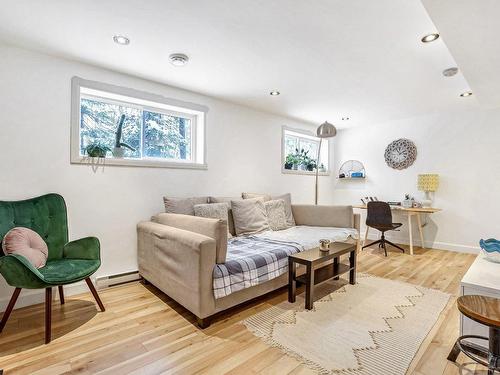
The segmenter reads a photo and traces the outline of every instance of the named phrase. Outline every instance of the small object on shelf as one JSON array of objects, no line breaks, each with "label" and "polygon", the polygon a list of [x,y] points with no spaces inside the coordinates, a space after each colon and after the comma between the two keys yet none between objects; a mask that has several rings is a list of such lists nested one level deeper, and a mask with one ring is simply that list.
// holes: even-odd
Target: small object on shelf
[{"label": "small object on shelf", "polygon": [[[361,179],[366,178],[364,165],[360,161],[354,160],[348,160],[342,164],[339,170],[338,176],[339,178],[356,179]],[[343,175],[345,177],[340,177]]]},{"label": "small object on shelf", "polygon": [[326,239],[320,239],[319,241],[320,245],[319,247],[320,251],[327,252],[329,251],[329,246],[331,242],[330,240]]},{"label": "small object on shelf", "polygon": [[402,206],[405,208],[412,208],[413,206],[414,200],[415,199],[408,194],[405,194],[405,198],[402,202]]},{"label": "small object on shelf", "polygon": [[485,239],[481,239],[479,243],[481,248],[481,251],[484,256],[484,258],[492,262],[499,263],[500,263],[500,241],[493,238],[492,238],[484,240]]},{"label": "small object on shelf", "polygon": [[399,201],[390,201],[386,203],[390,204],[388,205],[395,206],[401,206],[401,202]]}]

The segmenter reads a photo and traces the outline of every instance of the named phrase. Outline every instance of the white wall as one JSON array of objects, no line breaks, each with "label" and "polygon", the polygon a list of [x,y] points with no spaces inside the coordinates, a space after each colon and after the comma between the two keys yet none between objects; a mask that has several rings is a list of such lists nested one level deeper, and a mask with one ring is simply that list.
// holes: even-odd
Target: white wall
[{"label": "white wall", "polygon": [[[497,195],[500,182],[500,109],[492,110],[437,114],[378,124],[341,131],[335,142],[335,163],[337,170],[340,163],[349,159],[357,159],[364,163],[367,176],[366,181],[337,181],[334,192],[334,201],[339,204],[352,203],[360,204],[360,198],[366,196],[376,196],[381,200],[401,200],[406,192],[411,194],[420,199],[424,194],[416,189],[417,173],[438,173],[440,177],[440,188],[435,194],[434,206],[444,210],[428,217],[428,225],[423,229],[426,242],[436,248],[477,252],[479,238],[500,237],[500,200]],[[416,161],[410,168],[400,171],[392,169],[385,164],[384,152],[387,145],[396,138],[409,138],[416,144],[418,152]],[[399,232],[392,232],[392,237],[404,243],[409,239],[406,224]],[[416,229],[413,235],[419,245]],[[404,220],[405,216],[401,216],[393,220]]]},{"label": "white wall", "polygon": [[[163,210],[162,195],[181,196],[210,195],[237,196],[243,191],[276,193],[291,192],[293,201],[300,203],[312,203],[314,198],[313,176],[285,175],[281,173],[281,127],[285,125],[314,130],[312,126],[182,90],[83,64],[56,58],[16,48],[0,45],[0,177],[0,200],[17,200],[57,191],[65,197],[69,212],[70,239],[91,235],[97,236],[102,242],[102,266],[95,276],[114,274],[137,269],[136,258],[136,223]],[[208,171],[134,167],[107,167],[94,173],[89,165],[70,165],[70,79],[75,75],[88,79],[124,86],[208,106],[207,127],[207,153]],[[331,202],[332,177],[321,177],[322,203]],[[13,290],[0,279],[0,312]],[[40,300],[38,295],[30,300]]]}]

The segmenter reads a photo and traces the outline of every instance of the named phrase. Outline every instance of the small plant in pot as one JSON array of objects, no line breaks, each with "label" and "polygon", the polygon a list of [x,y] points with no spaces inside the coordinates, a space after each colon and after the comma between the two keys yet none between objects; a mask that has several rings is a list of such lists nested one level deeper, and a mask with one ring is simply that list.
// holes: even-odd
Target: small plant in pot
[{"label": "small plant in pot", "polygon": [[98,142],[94,142],[94,143],[89,144],[85,149],[86,154],[90,157],[105,158],[108,151],[112,150],[107,146],[102,143]]},{"label": "small plant in pot", "polygon": [[121,141],[122,137],[122,135],[123,125],[125,120],[125,116],[123,113],[119,118],[117,130],[115,134],[115,145],[112,152],[114,157],[117,158],[123,158],[125,153],[125,148],[126,148],[132,151],[135,151],[135,149],[129,145]]},{"label": "small plant in pot", "polygon": [[297,169],[298,161],[298,160],[295,154],[290,154],[286,156],[285,161],[284,168],[289,170],[296,169]]}]

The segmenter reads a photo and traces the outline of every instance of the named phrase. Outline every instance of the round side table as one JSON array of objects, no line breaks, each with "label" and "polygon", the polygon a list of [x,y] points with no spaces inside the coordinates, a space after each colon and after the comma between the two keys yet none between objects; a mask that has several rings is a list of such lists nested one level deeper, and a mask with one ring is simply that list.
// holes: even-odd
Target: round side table
[{"label": "round side table", "polygon": [[[495,371],[500,372],[500,299],[476,295],[466,295],[458,298],[457,303],[459,311],[465,316],[479,323],[489,327],[489,338],[475,335],[465,335],[458,338],[448,357],[448,360],[455,362],[460,352],[462,352],[470,358],[488,368],[488,375],[494,375]],[[466,339],[476,339],[489,341],[488,347],[484,347],[473,343]]]}]

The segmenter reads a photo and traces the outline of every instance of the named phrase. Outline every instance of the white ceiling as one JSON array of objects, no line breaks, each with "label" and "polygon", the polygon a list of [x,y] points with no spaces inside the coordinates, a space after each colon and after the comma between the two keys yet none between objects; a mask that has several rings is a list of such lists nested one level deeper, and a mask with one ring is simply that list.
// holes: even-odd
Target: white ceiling
[{"label": "white ceiling", "polygon": [[[106,0],[69,1],[65,0],[0,0],[0,40],[55,55],[78,60],[195,91],[263,110],[316,123],[328,120],[342,127],[358,124],[368,124],[440,111],[477,108],[479,95],[461,99],[458,94],[470,88],[461,71],[456,77],[444,78],[441,70],[457,65],[444,42],[460,46],[460,37],[452,31],[454,19],[448,19],[443,7],[438,7],[436,22],[442,23],[447,35],[428,45],[420,42],[422,35],[438,31],[420,1],[382,0],[272,0]],[[187,67],[175,68],[169,64],[168,57],[173,52],[186,53],[191,59]],[[482,80],[461,52],[459,62],[469,81]],[[114,44],[111,37],[121,33],[131,38],[131,44],[125,47]],[[283,94],[272,98],[268,92],[276,88]],[[477,85],[488,95],[487,83]],[[352,119],[345,123],[339,119],[347,115]],[[448,0],[463,3],[467,1]]]},{"label": "white ceiling", "polygon": [[423,2],[426,7],[458,64],[467,78],[476,97],[481,106],[487,108],[500,107],[500,0],[424,0]]}]

